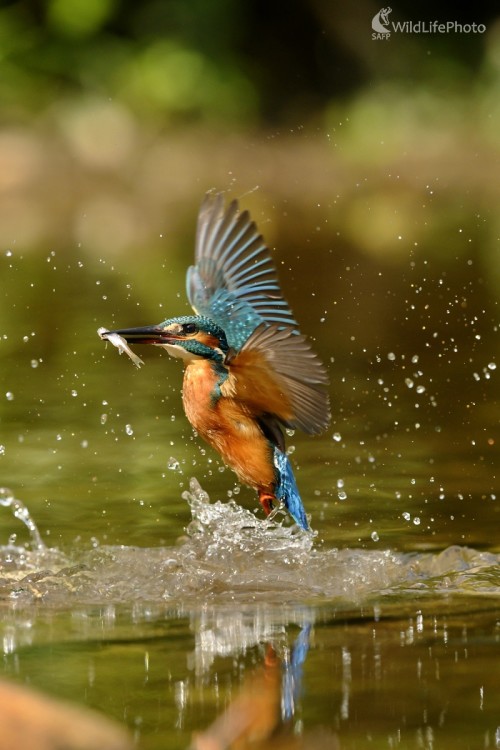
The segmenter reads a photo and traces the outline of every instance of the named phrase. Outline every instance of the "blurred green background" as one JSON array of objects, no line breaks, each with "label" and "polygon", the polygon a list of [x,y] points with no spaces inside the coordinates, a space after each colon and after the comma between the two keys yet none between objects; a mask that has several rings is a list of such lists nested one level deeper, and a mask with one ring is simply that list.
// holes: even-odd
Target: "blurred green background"
[{"label": "blurred green background", "polygon": [[[465,13],[448,4],[394,5],[391,20],[454,20],[485,24],[484,34],[392,34],[388,41],[372,41],[371,19],[379,5],[364,1],[349,10],[324,1],[289,3],[285,9],[262,2],[216,0],[120,2],[116,0],[27,0],[3,3],[0,13],[0,244],[6,249],[16,246],[36,252],[61,251],[69,258],[105,255],[135,272],[134,254],[141,253],[140,265],[166,258],[175,272],[186,264],[185,244],[192,239],[195,210],[206,188],[213,188],[241,196],[259,187],[245,198],[279,257],[290,257],[301,278],[309,263],[332,256],[331,275],[322,278],[316,294],[330,305],[351,283],[353,271],[374,293],[383,312],[389,308],[393,277],[408,269],[408,259],[438,259],[464,284],[463,258],[478,262],[485,278],[484,303],[497,296],[499,283],[498,154],[500,139],[500,25],[491,4],[479,3]],[[154,298],[165,278],[153,273],[143,291]],[[375,263],[391,275],[387,282],[370,273]]]},{"label": "blurred green background", "polygon": [[[477,3],[465,13],[446,3],[393,6],[391,20],[454,20],[485,25],[484,34],[391,34],[389,41],[372,41],[371,20],[379,5],[364,1],[349,10],[321,0],[290,3],[286,9],[262,2],[146,0],[140,3],[111,0],[28,0],[4,3],[0,11],[0,248],[38,255],[43,262],[50,252],[75,265],[99,258],[105,276],[113,263],[134,285],[130,296],[144,307],[143,323],[156,318],[158,303],[165,303],[165,317],[177,311],[180,303],[166,304],[168,293],[183,292],[182,273],[191,258],[196,210],[206,189],[223,190],[249,207],[280,262],[286,261],[286,292],[310,335],[321,323],[339,353],[355,353],[395,346],[403,333],[420,349],[427,345],[428,300],[435,327],[455,325],[457,338],[474,349],[478,326],[484,335],[496,333],[499,265],[500,23],[490,3]],[[69,300],[59,297],[62,310],[39,270],[40,315],[66,315]],[[126,305],[115,300],[98,323],[124,323]],[[16,325],[28,325],[32,308],[18,304]],[[85,271],[66,275],[68,286],[80,288]],[[100,294],[87,303],[98,313]],[[43,346],[58,345],[48,332]]]},{"label": "blurred green background", "polygon": [[[432,299],[434,322],[456,320],[460,339],[477,325],[493,332],[499,286],[498,158],[500,141],[500,24],[491,3],[477,3],[465,13],[446,3],[393,6],[391,20],[437,20],[484,24],[484,34],[391,34],[389,41],[372,41],[371,19],[380,6],[366,1],[348,9],[320,0],[277,6],[262,2],[215,0],[146,0],[140,3],[112,0],[28,0],[3,3],[0,12],[0,248],[41,256],[56,252],[67,262],[84,264],[88,257],[118,268],[134,282],[133,299],[145,307],[145,322],[165,298],[171,274],[174,291],[190,258],[197,206],[207,188],[225,191],[251,209],[280,262],[286,259],[287,293],[311,334],[321,320],[340,351],[349,349],[354,335],[361,350],[393,345],[401,337],[400,324],[406,318],[404,335],[421,347],[427,297]],[[40,299],[45,309],[52,293],[41,271]],[[18,325],[31,314],[18,305]],[[318,262],[329,272],[317,274]]]}]

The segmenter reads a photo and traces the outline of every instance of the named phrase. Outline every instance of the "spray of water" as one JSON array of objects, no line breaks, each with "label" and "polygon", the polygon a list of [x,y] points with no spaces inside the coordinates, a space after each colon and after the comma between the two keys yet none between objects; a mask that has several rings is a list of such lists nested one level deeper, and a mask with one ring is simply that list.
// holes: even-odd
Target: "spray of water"
[{"label": "spray of water", "polygon": [[46,549],[38,529],[27,508],[20,500],[16,499],[12,491],[5,487],[0,487],[0,506],[10,508],[15,518],[21,521],[25,524],[30,534],[32,547],[38,551],[42,551]]},{"label": "spray of water", "polygon": [[374,597],[385,600],[440,591],[458,593],[497,594],[500,590],[499,555],[455,546],[436,554],[403,553],[390,550],[356,549],[327,549],[315,543],[315,535],[290,524],[287,515],[279,512],[271,519],[261,519],[232,501],[212,503],[197,481],[193,479],[183,497],[190,506],[192,518],[178,544],[171,547],[94,546],[84,549],[72,547],[70,560],[56,549],[46,548],[26,507],[7,489],[0,490],[0,505],[7,507],[31,530],[32,550],[24,549],[21,554],[12,544],[0,549],[0,568],[5,573],[0,579],[0,594],[28,601],[43,599],[53,605],[67,606],[69,594],[73,603],[123,603],[186,606],[213,603],[246,606],[249,602],[278,605],[301,602],[326,601],[345,606],[371,601]]}]

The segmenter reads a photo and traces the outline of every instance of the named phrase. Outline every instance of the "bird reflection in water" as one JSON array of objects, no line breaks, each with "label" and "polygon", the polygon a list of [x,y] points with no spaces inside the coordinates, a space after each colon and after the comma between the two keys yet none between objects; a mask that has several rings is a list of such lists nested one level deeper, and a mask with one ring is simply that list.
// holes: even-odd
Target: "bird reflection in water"
[{"label": "bird reflection in water", "polygon": [[302,628],[290,652],[280,658],[271,644],[267,645],[263,664],[248,676],[237,696],[223,713],[205,731],[195,734],[189,750],[297,750],[339,750],[338,737],[327,729],[317,729],[297,732],[293,725],[293,720],[302,689],[302,670],[309,649],[311,626],[307,625]]}]

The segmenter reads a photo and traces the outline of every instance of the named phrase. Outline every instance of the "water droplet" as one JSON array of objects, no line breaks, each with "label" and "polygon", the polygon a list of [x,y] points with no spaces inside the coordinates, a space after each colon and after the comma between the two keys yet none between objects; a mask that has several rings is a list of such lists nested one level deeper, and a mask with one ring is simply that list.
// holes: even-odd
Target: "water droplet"
[{"label": "water droplet", "polygon": [[347,493],[343,490],[339,490],[337,494],[338,495],[338,499],[342,501],[347,499]]},{"label": "water droplet", "polygon": [[171,470],[172,471],[176,471],[180,470],[180,465],[179,461],[175,458],[171,456],[167,462],[167,469]]},{"label": "water droplet", "polygon": [[132,426],[129,424],[128,423],[125,427],[125,431],[127,435],[132,436],[134,433]]},{"label": "water droplet", "polygon": [[14,395],[12,392],[8,391],[9,392],[6,392],[5,396],[8,401],[12,401],[14,399]]},{"label": "water droplet", "polygon": [[0,487],[0,505],[7,507],[13,502],[14,498],[12,491],[6,487]]},{"label": "water droplet", "polygon": [[404,381],[408,388],[413,388],[414,384],[414,381],[410,378],[405,378],[405,381]]},{"label": "water droplet", "polygon": [[416,387],[416,391],[419,395],[420,394],[424,393],[426,389],[425,386],[421,385],[419,385]]},{"label": "water droplet", "polygon": [[378,531],[373,531],[370,536],[371,536],[371,538],[374,542],[378,542],[379,540],[379,536],[377,532]]},{"label": "water droplet", "polygon": [[337,480],[337,488],[342,489],[344,486],[344,480],[340,478],[338,479]]},{"label": "water droplet", "polygon": [[335,432],[332,436],[333,440],[337,442],[340,442],[342,439],[342,437],[340,433],[339,432]]},{"label": "water droplet", "polygon": [[391,352],[390,351],[387,355],[387,359],[391,361],[392,361],[396,360],[396,356],[395,353]]},{"label": "water droplet", "polygon": [[492,362],[491,362],[486,366],[491,370],[495,370],[496,368],[496,363]]},{"label": "water droplet", "polygon": [[402,516],[404,519],[404,520],[409,521],[411,520],[411,514],[408,512],[404,512],[403,511]]},{"label": "water droplet", "polygon": [[0,445],[0,456],[6,455],[5,454],[5,450],[6,450],[4,445]]},{"label": "water droplet", "polygon": [[413,520],[414,525],[420,525],[421,521],[421,519],[420,518],[416,516]]},{"label": "water droplet", "polygon": [[78,395],[78,394],[77,390],[73,389],[71,392],[72,397],[77,397]]},{"label": "water droplet", "polygon": [[35,359],[32,359],[30,364],[33,369],[37,368],[39,365],[39,361]]},{"label": "water droplet", "polygon": [[[45,548],[39,532],[26,507],[22,502],[16,499],[11,491],[5,487],[0,487],[0,505],[7,507],[11,507],[14,517],[22,521],[26,526],[30,532],[32,541],[36,546],[40,550]],[[13,535],[14,540],[11,544],[15,543],[16,534]],[[12,539],[12,535],[9,539]]]},{"label": "water droplet", "polygon": [[417,364],[419,360],[419,356],[418,355],[414,355],[411,360],[411,361],[413,364]]},{"label": "water droplet", "polygon": [[25,335],[24,337],[23,335],[23,341],[24,343],[28,343],[29,339],[29,336]]},{"label": "water droplet", "polygon": [[100,423],[103,425],[107,422],[108,416],[106,413],[103,413],[100,418]]}]

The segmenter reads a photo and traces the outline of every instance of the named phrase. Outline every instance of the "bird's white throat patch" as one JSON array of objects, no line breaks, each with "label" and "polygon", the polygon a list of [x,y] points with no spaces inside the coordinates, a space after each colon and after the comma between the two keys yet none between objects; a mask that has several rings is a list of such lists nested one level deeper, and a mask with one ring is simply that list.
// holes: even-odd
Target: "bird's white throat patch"
[{"label": "bird's white throat patch", "polygon": [[158,344],[163,348],[172,356],[176,358],[179,358],[185,361],[190,361],[196,359],[200,359],[201,357],[186,350],[181,346],[165,343],[167,344]]}]

